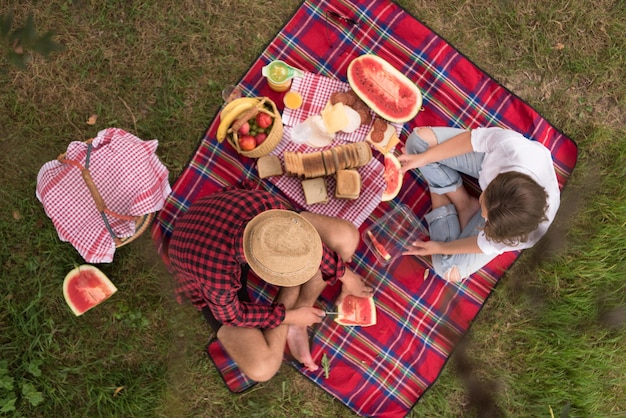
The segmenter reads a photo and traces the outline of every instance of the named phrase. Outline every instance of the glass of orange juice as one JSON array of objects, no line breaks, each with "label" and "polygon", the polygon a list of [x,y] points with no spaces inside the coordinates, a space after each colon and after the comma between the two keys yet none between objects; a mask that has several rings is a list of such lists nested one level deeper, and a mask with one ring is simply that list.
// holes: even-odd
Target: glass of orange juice
[{"label": "glass of orange juice", "polygon": [[288,108],[291,109],[297,109],[302,105],[303,99],[301,94],[293,90],[289,90],[291,91],[286,92],[283,98],[284,105]]}]

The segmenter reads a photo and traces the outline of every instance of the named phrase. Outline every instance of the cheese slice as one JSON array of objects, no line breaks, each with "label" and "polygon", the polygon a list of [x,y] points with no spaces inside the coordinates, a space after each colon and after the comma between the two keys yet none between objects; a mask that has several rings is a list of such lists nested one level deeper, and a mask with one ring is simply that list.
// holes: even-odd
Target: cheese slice
[{"label": "cheese slice", "polygon": [[326,130],[331,135],[343,130],[345,128],[350,124],[350,120],[345,110],[343,103],[339,102],[333,105],[328,104],[321,112],[322,119],[323,119]]},{"label": "cheese slice", "polygon": [[314,115],[307,118],[306,122],[311,129],[308,137],[306,141],[306,144],[314,148],[327,146],[331,144],[335,137],[335,135],[327,132],[322,116],[318,115]]}]

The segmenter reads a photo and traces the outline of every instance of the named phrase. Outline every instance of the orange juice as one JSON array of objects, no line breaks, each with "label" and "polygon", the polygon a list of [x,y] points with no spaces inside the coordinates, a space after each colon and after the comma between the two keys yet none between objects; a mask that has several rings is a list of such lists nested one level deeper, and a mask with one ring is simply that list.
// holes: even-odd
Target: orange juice
[{"label": "orange juice", "polygon": [[288,91],[284,96],[283,101],[286,107],[290,109],[297,109],[302,105],[303,99],[301,95],[298,92],[294,91]]},{"label": "orange juice", "polygon": [[276,92],[283,92],[289,89],[291,85],[292,81],[291,79],[278,83],[272,81],[272,80],[268,79],[268,83],[271,89]]}]

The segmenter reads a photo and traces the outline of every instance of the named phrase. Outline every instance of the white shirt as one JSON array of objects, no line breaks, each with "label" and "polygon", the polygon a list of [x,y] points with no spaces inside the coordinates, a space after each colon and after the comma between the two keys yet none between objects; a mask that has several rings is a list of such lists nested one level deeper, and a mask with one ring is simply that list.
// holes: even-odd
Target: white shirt
[{"label": "white shirt", "polygon": [[489,183],[500,173],[515,171],[528,175],[546,190],[548,197],[547,221],[542,222],[534,232],[530,233],[526,242],[522,242],[515,246],[510,246],[488,240],[482,230],[478,236],[478,246],[485,254],[499,254],[506,251],[519,250],[532,247],[546,233],[556,214],[560,203],[560,191],[550,151],[539,142],[527,139],[519,133],[513,131],[495,127],[479,128],[471,131],[471,143],[474,151],[485,153],[479,174],[478,182],[482,190],[485,190]]}]

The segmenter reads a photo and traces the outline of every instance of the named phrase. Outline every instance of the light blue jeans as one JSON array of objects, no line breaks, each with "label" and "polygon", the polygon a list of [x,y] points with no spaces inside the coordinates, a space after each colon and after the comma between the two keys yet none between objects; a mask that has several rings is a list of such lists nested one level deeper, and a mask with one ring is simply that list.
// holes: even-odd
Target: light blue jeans
[{"label": "light blue jeans", "polygon": [[[471,152],[459,156],[446,159],[428,165],[418,169],[429,184],[430,191],[437,194],[443,194],[457,190],[459,187],[463,187],[461,173],[477,178],[485,153]],[[472,236],[477,236],[485,222],[479,209],[461,232],[457,211],[452,203],[432,210],[425,218],[429,226],[430,239],[434,241],[447,242]],[[452,270],[456,267],[462,280],[481,268],[494,258],[494,254],[477,253],[477,254],[432,255],[432,263],[436,274],[448,280],[453,277]],[[424,153],[429,147],[428,143],[417,135],[417,127],[406,140],[406,151],[410,154]],[[466,130],[446,127],[431,128],[435,135],[438,143],[443,143]]]}]

